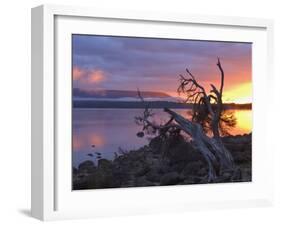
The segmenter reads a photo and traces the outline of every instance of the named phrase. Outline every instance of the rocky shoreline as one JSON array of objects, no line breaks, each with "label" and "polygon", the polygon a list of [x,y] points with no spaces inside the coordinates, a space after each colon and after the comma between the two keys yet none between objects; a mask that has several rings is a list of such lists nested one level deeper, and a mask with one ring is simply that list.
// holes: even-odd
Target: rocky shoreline
[{"label": "rocky shoreline", "polygon": [[[118,155],[112,160],[108,160],[102,158],[98,160],[97,164],[88,160],[81,163],[78,168],[73,168],[73,190],[88,189],[113,188],[153,186],[166,185],[201,184],[207,183],[207,165],[204,159],[199,152],[193,149],[189,141],[179,135],[163,139],[159,137],[153,138],[147,145],[136,150],[129,151],[125,151]],[[229,149],[233,156],[235,163],[238,168],[237,175],[234,176],[226,172],[215,180],[214,183],[239,182],[246,182],[251,181],[252,175],[252,164],[251,160],[252,152],[252,141],[251,134],[223,137],[224,144]]]}]

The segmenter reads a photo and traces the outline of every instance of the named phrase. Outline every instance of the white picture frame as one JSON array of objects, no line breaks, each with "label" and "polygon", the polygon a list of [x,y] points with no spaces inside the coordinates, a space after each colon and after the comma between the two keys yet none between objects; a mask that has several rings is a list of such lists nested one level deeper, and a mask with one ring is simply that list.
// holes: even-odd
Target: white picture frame
[{"label": "white picture frame", "polygon": [[[66,6],[44,5],[32,9],[32,187],[32,195],[31,210],[32,216],[42,220],[48,220],[136,214],[193,210],[197,209],[247,207],[271,205],[273,201],[273,178],[268,176],[272,172],[273,154],[267,139],[266,109],[264,105],[266,96],[258,90],[264,90],[263,84],[267,83],[269,88],[272,82],[273,42],[273,24],[272,20],[234,17],[187,15],[167,13],[141,12],[106,10]],[[78,31],[82,33],[94,33],[136,36],[173,37],[200,39],[232,41],[253,41],[253,112],[254,116],[253,139],[253,181],[249,183],[193,185],[146,188],[128,188],[71,192],[71,174],[69,158],[70,154],[70,114],[71,100],[69,96],[71,89],[69,61],[71,57],[71,50],[69,46],[70,34]],[[187,26],[191,29],[180,34],[179,30]],[[164,27],[157,32],[152,33],[156,26]],[[61,133],[62,129],[69,132]],[[167,31],[173,31],[173,35]]]}]

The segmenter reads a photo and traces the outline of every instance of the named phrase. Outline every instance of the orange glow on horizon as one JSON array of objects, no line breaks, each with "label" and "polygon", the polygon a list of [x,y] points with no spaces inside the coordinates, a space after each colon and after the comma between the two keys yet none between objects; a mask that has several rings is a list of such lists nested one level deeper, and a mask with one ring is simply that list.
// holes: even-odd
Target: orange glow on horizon
[{"label": "orange glow on horizon", "polygon": [[235,127],[231,129],[233,130],[231,131],[233,135],[238,134],[245,134],[252,132],[252,110],[238,110],[233,112],[237,120],[237,123]]},{"label": "orange glow on horizon", "polygon": [[252,103],[252,86],[251,82],[246,82],[248,83],[243,83],[236,86],[234,86],[234,87],[224,91],[223,96],[223,101],[226,103],[235,103],[239,104]]},{"label": "orange glow on horizon", "polygon": [[[227,89],[226,87],[223,93],[223,102],[226,103],[232,103],[241,104],[252,103],[252,86],[251,82],[246,82]],[[183,94],[180,95],[176,92],[168,92],[166,93],[173,97],[185,99]]]}]

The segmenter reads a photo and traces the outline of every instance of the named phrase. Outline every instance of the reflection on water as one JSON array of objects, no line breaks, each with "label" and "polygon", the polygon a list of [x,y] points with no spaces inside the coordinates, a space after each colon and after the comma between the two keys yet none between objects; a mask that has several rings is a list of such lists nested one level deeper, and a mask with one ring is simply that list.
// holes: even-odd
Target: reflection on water
[{"label": "reflection on water", "polygon": [[[88,156],[89,153],[100,152],[104,158],[112,159],[115,153],[120,148],[124,150],[131,150],[136,149],[148,143],[147,139],[137,137],[136,134],[141,128],[135,124],[134,117],[141,114],[143,110],[141,109],[73,109],[73,165],[76,166],[81,162],[87,159],[96,161],[96,155],[92,156]],[[237,123],[236,127],[232,129],[231,134],[234,135],[248,133],[252,131],[252,114],[251,110],[235,110],[234,113],[237,119]],[[154,110],[156,116],[155,121],[163,121],[167,120],[168,115],[161,110]],[[186,117],[188,117],[187,110],[175,110]]]},{"label": "reflection on water", "polygon": [[250,133],[252,130],[252,111],[250,110],[237,110],[235,111],[234,112],[235,116],[237,119],[237,123],[236,127],[232,129],[231,134],[233,135],[237,135],[241,134]]}]

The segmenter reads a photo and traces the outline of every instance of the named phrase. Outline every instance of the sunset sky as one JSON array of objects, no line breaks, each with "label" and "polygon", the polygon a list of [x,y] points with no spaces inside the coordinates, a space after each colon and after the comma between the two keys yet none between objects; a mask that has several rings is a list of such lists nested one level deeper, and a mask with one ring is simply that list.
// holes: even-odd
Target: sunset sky
[{"label": "sunset sky", "polygon": [[206,89],[210,90],[210,83],[214,84],[218,84],[220,77],[218,69],[216,65],[217,57],[220,57],[222,66],[225,72],[225,89],[223,98],[225,102],[246,103],[252,102],[251,63],[252,45],[248,43],[215,42],[205,41],[180,40],[162,39],[140,38],[117,37],[85,35],[73,35],[72,43],[73,45],[73,88],[100,90],[104,89],[125,90],[137,90],[137,88],[143,91],[159,91],[164,92],[172,96],[179,96],[176,92],[179,82],[179,74],[186,75],[185,68],[189,68],[199,83],[203,84]]}]

